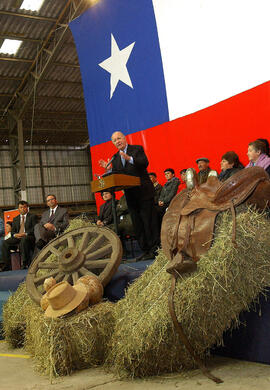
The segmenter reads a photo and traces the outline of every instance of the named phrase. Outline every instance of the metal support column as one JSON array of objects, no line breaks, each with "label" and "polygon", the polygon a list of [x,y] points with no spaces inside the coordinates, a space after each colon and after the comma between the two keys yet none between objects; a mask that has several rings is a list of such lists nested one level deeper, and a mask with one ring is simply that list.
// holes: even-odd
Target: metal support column
[{"label": "metal support column", "polygon": [[[87,148],[87,155],[89,163],[90,179],[91,182],[93,180],[92,163],[91,152],[90,145]],[[90,200],[91,200],[95,201],[95,197],[93,193],[91,191],[90,196]]]},{"label": "metal support column", "polygon": [[23,131],[22,120],[20,119],[18,120],[17,121],[18,143],[18,149],[19,167],[18,165],[19,170],[20,186],[21,195],[21,199],[27,201],[26,184],[26,172],[25,167],[24,148],[24,144]]},{"label": "metal support column", "polygon": [[[11,158],[13,170],[12,169],[13,175],[13,181],[14,199],[15,207],[17,207],[19,200],[27,200],[26,193],[26,176],[24,154],[23,129],[22,124],[22,120],[16,119],[17,127],[17,134],[13,131],[9,131],[9,141]],[[10,124],[10,128],[13,129],[15,118],[10,116],[9,119]]]},{"label": "metal support column", "polygon": [[13,187],[14,199],[14,203],[16,207],[18,204],[19,198],[18,177],[17,167],[18,159],[18,140],[17,135],[11,130],[14,128],[14,124],[15,120],[13,117],[9,116],[9,143],[11,159],[12,167]]}]

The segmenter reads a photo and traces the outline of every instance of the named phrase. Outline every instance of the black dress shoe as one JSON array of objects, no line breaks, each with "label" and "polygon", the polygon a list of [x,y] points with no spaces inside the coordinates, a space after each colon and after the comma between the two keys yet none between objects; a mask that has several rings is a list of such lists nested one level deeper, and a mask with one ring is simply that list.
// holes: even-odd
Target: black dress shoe
[{"label": "black dress shoe", "polygon": [[[155,255],[151,252],[148,252],[144,254],[139,260],[140,261],[152,260],[155,259]],[[138,262],[138,257],[137,260]]]},{"label": "black dress shoe", "polygon": [[140,256],[136,257],[136,261],[139,261],[143,259],[143,258],[147,253],[148,252],[143,252]]}]

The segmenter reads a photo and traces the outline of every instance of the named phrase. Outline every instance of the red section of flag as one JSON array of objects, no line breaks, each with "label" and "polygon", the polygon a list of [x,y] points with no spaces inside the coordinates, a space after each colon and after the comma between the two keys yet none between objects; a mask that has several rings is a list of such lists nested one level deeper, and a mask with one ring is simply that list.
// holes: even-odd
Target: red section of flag
[{"label": "red section of flag", "polygon": [[[178,178],[180,169],[191,167],[197,168],[195,160],[199,157],[208,157],[210,161],[210,167],[220,172],[220,163],[221,157],[226,151],[234,150],[239,156],[245,166],[248,162],[246,154],[249,142],[259,138],[270,138],[270,81],[195,113],[155,127],[128,135],[127,139],[129,143],[143,145],[149,160],[148,172],[153,171],[157,173],[159,181],[163,184],[165,180],[163,172],[165,168],[174,168]],[[93,173],[103,173],[103,169],[98,166],[98,159],[108,159],[117,151],[110,141],[103,144],[91,147]],[[101,196],[96,196],[98,206],[102,203]]]}]

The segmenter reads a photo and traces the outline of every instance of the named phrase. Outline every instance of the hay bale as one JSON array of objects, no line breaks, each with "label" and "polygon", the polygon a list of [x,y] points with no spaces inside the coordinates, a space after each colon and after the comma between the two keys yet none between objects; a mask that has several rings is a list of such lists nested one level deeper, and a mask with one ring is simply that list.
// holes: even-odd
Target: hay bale
[{"label": "hay bale", "polygon": [[10,296],[6,302],[3,307],[3,334],[5,339],[11,347],[15,348],[19,348],[24,345],[25,329],[25,316],[26,310],[28,306],[33,304],[31,299],[27,293],[25,283],[22,283],[18,288],[15,293]]},{"label": "hay bale", "polygon": [[[270,233],[270,221],[265,220],[264,216],[250,209],[237,216],[237,249],[232,245],[230,232],[232,228],[231,213],[223,213],[214,244],[207,254],[202,257],[198,264],[198,270],[192,274],[180,276],[177,283],[175,294],[175,306],[178,319],[197,353],[202,357],[206,356],[210,347],[217,343],[222,343],[222,335],[225,330],[238,324],[239,313],[243,310],[248,310],[252,302],[265,287],[270,285]],[[167,259],[161,251],[154,263],[148,269],[129,289],[125,297],[115,305],[115,330],[111,340],[111,347],[106,363],[112,371],[121,376],[143,377],[168,372],[178,371],[182,368],[190,368],[195,366],[193,359],[190,357],[175,331],[168,311],[168,297],[171,277],[166,271]]]},{"label": "hay bale", "polygon": [[[65,375],[69,374],[75,369],[80,369],[101,364],[104,362],[109,342],[114,326],[114,318],[112,314],[114,308],[114,304],[109,302],[105,302],[90,307],[86,310],[78,314],[68,316],[64,318],[52,319],[45,317],[42,309],[36,303],[32,301],[27,292],[25,283],[22,283],[15,293],[10,297],[4,307],[3,314],[4,319],[3,323],[5,339],[9,343],[11,347],[19,347],[24,346],[27,351],[33,356],[36,369],[40,372],[50,376]],[[87,221],[78,218],[71,221],[69,226],[65,232],[79,228],[93,225]],[[56,256],[52,254],[44,262],[54,262],[58,261]],[[48,270],[38,270],[38,276],[47,274]],[[79,241],[75,243],[79,245]]]},{"label": "hay bale", "polygon": [[35,305],[28,309],[26,317],[26,332],[25,349],[33,356],[35,367],[38,371],[51,377],[56,376],[61,376],[70,374],[73,370],[87,368],[101,364],[104,362],[109,342],[114,326],[114,319],[112,313],[114,308],[114,304],[109,302],[104,302],[97,305],[90,307],[86,310],[78,314],[63,318],[52,319],[44,316],[44,313],[41,308]]}]

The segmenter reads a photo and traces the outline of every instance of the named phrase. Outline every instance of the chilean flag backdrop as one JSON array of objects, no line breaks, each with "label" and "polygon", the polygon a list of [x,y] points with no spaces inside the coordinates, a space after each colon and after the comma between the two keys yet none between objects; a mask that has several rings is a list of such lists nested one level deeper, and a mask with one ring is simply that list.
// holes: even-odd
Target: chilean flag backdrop
[{"label": "chilean flag backdrop", "polygon": [[174,168],[177,176],[182,168],[196,167],[195,159],[201,156],[209,157],[211,167],[220,171],[219,163],[223,154],[231,149],[237,152],[243,163],[247,163],[246,155],[248,143],[258,138],[269,138],[270,108],[270,52],[269,48],[270,32],[269,14],[270,8],[270,0],[101,0],[70,24],[78,52],[83,84],[92,157],[93,173],[103,173],[97,160],[110,158],[116,151],[110,140],[112,132],[119,130],[126,134],[129,143],[143,145],[149,159],[149,171],[157,172],[160,183],[164,183],[163,170],[169,167]]}]

